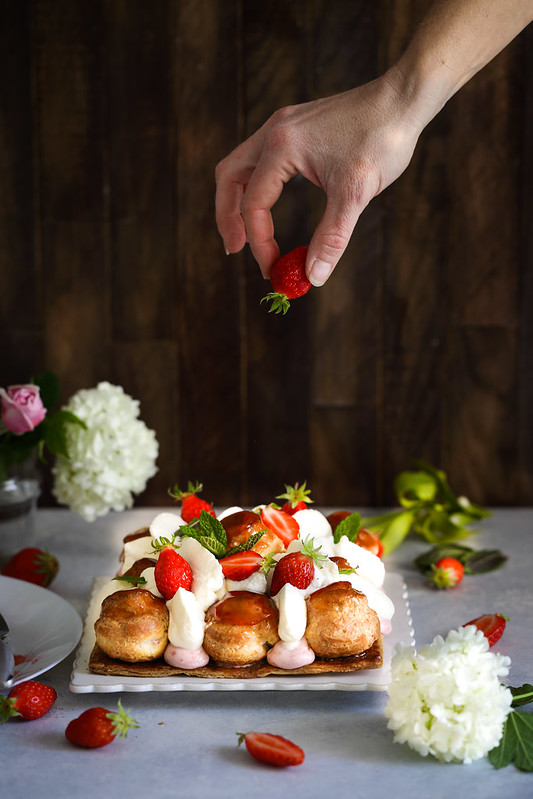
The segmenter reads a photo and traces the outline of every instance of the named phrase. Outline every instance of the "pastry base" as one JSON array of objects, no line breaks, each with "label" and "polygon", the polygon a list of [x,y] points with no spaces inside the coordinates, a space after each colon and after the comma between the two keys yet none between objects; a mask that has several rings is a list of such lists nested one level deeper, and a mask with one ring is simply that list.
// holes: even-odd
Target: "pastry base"
[{"label": "pastry base", "polygon": [[383,667],[383,642],[381,634],[371,648],[357,655],[333,659],[316,659],[313,663],[303,667],[289,670],[280,669],[272,666],[265,660],[243,667],[235,667],[222,664],[212,663],[194,670],[182,670],[169,665],[161,658],[157,660],[133,663],[115,660],[105,655],[98,645],[94,646],[89,659],[89,671],[99,675],[150,678],[171,677],[182,675],[193,677],[216,679],[216,678],[235,679],[261,678],[269,676],[335,673],[350,672],[368,669],[377,669]]}]

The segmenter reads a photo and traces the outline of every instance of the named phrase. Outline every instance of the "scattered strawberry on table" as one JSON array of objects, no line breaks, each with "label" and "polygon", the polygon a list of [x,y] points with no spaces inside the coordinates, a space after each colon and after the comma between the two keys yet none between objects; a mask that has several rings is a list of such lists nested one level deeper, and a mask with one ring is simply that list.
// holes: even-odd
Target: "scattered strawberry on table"
[{"label": "scattered strawberry on table", "polygon": [[96,748],[108,745],[116,738],[125,738],[129,730],[139,728],[138,724],[124,708],[119,699],[117,712],[112,712],[102,707],[94,707],[85,711],[78,717],[70,721],[65,731],[66,738],[72,743],[79,746],[89,748]]},{"label": "scattered strawberry on table", "polygon": [[3,566],[1,570],[2,575],[26,581],[43,587],[47,587],[51,584],[59,569],[59,563],[57,559],[46,550],[35,547],[29,547],[21,550],[14,555]]},{"label": "scattered strawberry on table", "polygon": [[298,746],[287,739],[275,734],[259,732],[249,732],[247,733],[237,733],[239,739],[238,744],[240,746],[243,740],[248,751],[256,760],[269,765],[280,767],[284,767],[300,765],[304,760],[305,756],[303,750]]},{"label": "scattered strawberry on table", "polygon": [[203,491],[203,485],[198,482],[193,483],[190,480],[186,491],[181,491],[177,485],[169,491],[170,496],[177,500],[181,501],[181,518],[188,524],[199,518],[202,511],[205,511],[214,517],[216,515],[212,505],[197,495]]},{"label": "scattered strawberry on table", "polygon": [[464,575],[464,567],[462,563],[454,558],[449,557],[438,560],[432,567],[430,579],[437,588],[444,589],[452,588],[459,584],[462,580]]},{"label": "scattered strawberry on table", "polygon": [[489,643],[489,646],[493,646],[502,636],[506,626],[506,622],[510,619],[501,613],[496,613],[494,614],[484,614],[472,620],[463,626],[473,625],[483,632]]},{"label": "scattered strawberry on table", "polygon": [[269,312],[286,314],[290,306],[290,300],[301,297],[309,291],[311,284],[306,275],[305,265],[308,248],[304,246],[300,246],[279,258],[272,267],[270,278],[273,290],[264,297],[260,302],[271,302]]},{"label": "scattered strawberry on table", "polygon": [[37,681],[30,680],[18,684],[12,688],[7,697],[0,696],[0,724],[5,723],[10,717],[19,717],[28,721],[40,718],[48,712],[56,701],[57,693],[52,687]]}]

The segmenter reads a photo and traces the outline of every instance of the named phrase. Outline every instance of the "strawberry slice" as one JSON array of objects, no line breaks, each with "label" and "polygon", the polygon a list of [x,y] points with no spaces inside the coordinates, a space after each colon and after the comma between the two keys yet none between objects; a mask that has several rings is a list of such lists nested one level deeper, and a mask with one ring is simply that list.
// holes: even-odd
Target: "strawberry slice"
[{"label": "strawberry slice", "polygon": [[489,643],[489,646],[493,646],[501,637],[505,629],[508,618],[502,614],[497,613],[495,614],[484,614],[474,619],[463,626],[473,625],[483,632]]},{"label": "strawberry slice", "polygon": [[303,750],[298,746],[287,739],[275,734],[258,732],[250,732],[248,733],[238,733],[240,746],[243,740],[248,751],[255,759],[263,763],[279,767],[283,767],[300,765],[304,760],[305,756]]},{"label": "strawberry slice", "polygon": [[291,515],[271,506],[267,506],[261,510],[261,519],[266,528],[276,535],[283,543],[286,547],[293,540],[299,538],[299,525],[297,520]]},{"label": "strawberry slice", "polygon": [[240,581],[245,579],[260,569],[263,558],[263,556],[252,550],[235,553],[224,557],[219,560],[224,576],[228,579],[236,581]]}]

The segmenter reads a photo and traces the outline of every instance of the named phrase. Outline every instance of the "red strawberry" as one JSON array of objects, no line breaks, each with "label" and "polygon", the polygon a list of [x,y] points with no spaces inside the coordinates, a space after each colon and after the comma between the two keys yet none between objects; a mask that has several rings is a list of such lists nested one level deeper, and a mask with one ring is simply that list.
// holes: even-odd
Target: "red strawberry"
[{"label": "red strawberry", "polygon": [[21,683],[12,688],[7,697],[0,697],[0,723],[4,724],[11,716],[18,716],[26,720],[35,720],[45,715],[52,707],[57,697],[57,693],[52,687],[39,682],[30,680]]},{"label": "red strawberry", "polygon": [[314,550],[311,539],[305,541],[302,552],[292,552],[282,557],[277,563],[274,569],[270,589],[271,596],[275,596],[287,582],[300,589],[306,589],[311,583],[315,573],[315,565],[321,568],[321,562],[327,559],[320,554],[320,547]]},{"label": "red strawberry", "polygon": [[456,559],[451,557],[440,558],[436,563],[432,565],[431,574],[431,581],[439,588],[453,588],[463,579],[464,571],[464,567],[462,563]]},{"label": "red strawberry", "polygon": [[293,486],[285,485],[286,490],[284,494],[278,495],[277,499],[285,499],[286,501],[282,507],[282,510],[286,513],[292,515],[298,511],[306,509],[307,505],[313,503],[313,500],[309,498],[310,490],[306,489],[306,482],[304,482],[300,488],[298,482]]},{"label": "red strawberry", "polygon": [[248,752],[258,761],[274,766],[283,767],[300,765],[304,761],[305,755],[302,749],[291,741],[280,736],[269,733],[251,732],[247,733],[238,733],[239,739],[239,746],[244,741]]},{"label": "red strawberry", "polygon": [[94,707],[85,711],[78,717],[70,721],[65,731],[66,739],[79,746],[90,748],[98,748],[109,744],[117,737],[126,737],[129,728],[138,728],[138,724],[123,707],[119,699],[117,713],[113,713],[102,707]]},{"label": "red strawberry", "polygon": [[237,581],[244,580],[252,574],[260,569],[264,557],[252,550],[235,553],[222,558],[219,562],[222,568],[223,573],[225,578]]},{"label": "red strawberry", "polygon": [[56,558],[47,551],[34,547],[30,547],[21,550],[12,557],[1,569],[1,574],[10,577],[19,579],[45,587],[49,586],[55,577],[59,569],[59,564]]},{"label": "red strawberry", "polygon": [[193,483],[189,481],[187,491],[181,491],[177,485],[170,493],[176,499],[181,500],[181,518],[188,524],[199,518],[202,510],[204,510],[212,516],[216,515],[212,505],[205,500],[196,495],[203,490],[203,486],[200,482]]},{"label": "red strawberry", "polygon": [[190,590],[192,581],[192,571],[190,565],[179,553],[174,550],[172,546],[164,546],[155,565],[155,570],[154,574],[157,587],[161,594],[167,601],[171,599],[180,587]]},{"label": "red strawberry", "polygon": [[505,629],[508,618],[502,614],[497,613],[495,614],[484,614],[474,619],[463,626],[473,625],[483,632],[489,642],[489,646],[493,646],[501,637]]},{"label": "red strawberry", "polygon": [[262,523],[282,541],[286,547],[293,540],[299,538],[299,524],[291,515],[271,506],[267,506],[261,510],[261,517]]},{"label": "red strawberry", "polygon": [[306,275],[305,265],[308,248],[304,246],[300,246],[278,259],[273,266],[270,275],[273,290],[261,300],[272,302],[269,312],[281,313],[285,314],[290,306],[289,300],[303,296],[311,288],[311,284]]}]

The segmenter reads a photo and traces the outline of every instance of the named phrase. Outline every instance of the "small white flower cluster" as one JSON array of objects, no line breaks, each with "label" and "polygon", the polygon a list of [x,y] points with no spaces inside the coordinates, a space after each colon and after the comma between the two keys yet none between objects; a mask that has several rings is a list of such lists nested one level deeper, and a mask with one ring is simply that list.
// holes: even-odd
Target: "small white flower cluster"
[{"label": "small white flower cluster", "polygon": [[424,756],[431,754],[441,761],[469,763],[484,756],[499,743],[503,732],[503,725],[511,709],[512,695],[509,689],[501,685],[499,678],[508,674],[510,662],[508,657],[490,652],[487,637],[473,625],[450,631],[445,640],[437,635],[433,642],[415,653],[411,647],[400,647],[392,660],[392,679],[385,714],[389,720],[388,727],[395,732],[394,741],[406,744]]},{"label": "small white flower cluster", "polygon": [[81,390],[74,395],[65,407],[85,423],[86,429],[77,424],[68,424],[67,439],[69,458],[59,456],[53,468],[54,480],[54,494],[59,502],[67,505],[88,521],[93,521],[111,510],[120,511],[133,505],[133,495],[143,491],[147,482],[157,471],[155,464],[158,453],[158,446],[154,432],[139,419],[139,402],[126,395],[121,387],[102,381],[96,388]]}]

